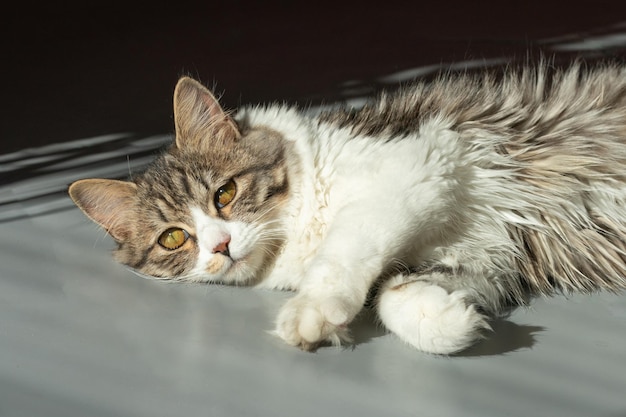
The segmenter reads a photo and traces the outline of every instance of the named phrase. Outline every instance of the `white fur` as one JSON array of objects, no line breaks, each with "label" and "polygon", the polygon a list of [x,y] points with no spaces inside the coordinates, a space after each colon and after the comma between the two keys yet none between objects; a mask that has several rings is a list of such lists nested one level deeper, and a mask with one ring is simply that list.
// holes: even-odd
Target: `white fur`
[{"label": "white fur", "polygon": [[457,352],[465,348],[479,337],[482,330],[488,328],[485,319],[475,311],[474,306],[465,302],[466,291],[456,291],[449,293],[441,287],[422,281],[416,281],[402,282],[404,277],[400,276],[391,280],[390,283],[398,283],[397,287],[388,286],[381,294],[378,307],[379,316],[386,327],[406,342],[422,351],[439,354],[449,354]]},{"label": "white fur", "polygon": [[[254,125],[265,125],[280,132],[294,143],[302,170],[297,194],[291,198],[285,219],[287,234],[286,244],[273,269],[258,286],[296,289],[300,292],[278,314],[276,333],[289,344],[309,348],[322,341],[337,342],[348,339],[346,327],[361,309],[371,285],[391,264],[417,262],[442,243],[440,230],[455,219],[453,208],[461,197],[455,194],[466,163],[465,157],[470,154],[444,120],[434,120],[424,124],[415,136],[387,142],[367,137],[353,137],[348,131],[310,121],[294,111],[273,107],[245,110],[238,115]],[[446,295],[442,287],[411,285],[410,290],[383,296],[381,303],[381,318],[388,328],[422,350],[439,353],[448,353],[466,346],[483,322],[482,317],[464,305],[459,294]],[[400,318],[389,308],[407,312],[411,317]],[[419,318],[424,314],[428,315],[429,327]],[[449,323],[455,323],[454,327],[444,330]],[[412,306],[401,304],[410,300]]]}]

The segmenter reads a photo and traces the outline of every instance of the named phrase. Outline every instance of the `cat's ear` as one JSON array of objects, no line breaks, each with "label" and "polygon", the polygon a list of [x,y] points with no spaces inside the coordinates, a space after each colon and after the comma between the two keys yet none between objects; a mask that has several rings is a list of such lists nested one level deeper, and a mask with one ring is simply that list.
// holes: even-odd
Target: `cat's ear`
[{"label": "cat's ear", "polygon": [[222,108],[212,93],[200,83],[188,77],[182,77],[178,82],[174,94],[174,116],[176,132],[176,144],[180,149],[188,146],[196,148],[205,140],[207,131],[211,136],[210,140],[220,142],[237,140],[241,135],[234,121]]},{"label": "cat's ear", "polygon": [[136,217],[136,205],[135,201],[136,191],[136,185],[130,182],[104,179],[87,179],[77,181],[71,184],[68,191],[70,196],[75,203],[88,217],[101,226],[118,242],[123,242],[131,237],[131,229]]}]

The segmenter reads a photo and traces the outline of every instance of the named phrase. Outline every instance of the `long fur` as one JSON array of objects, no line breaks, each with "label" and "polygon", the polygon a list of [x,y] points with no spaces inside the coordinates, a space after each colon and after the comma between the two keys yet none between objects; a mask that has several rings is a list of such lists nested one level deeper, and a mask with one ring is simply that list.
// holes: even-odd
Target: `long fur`
[{"label": "long fur", "polygon": [[[462,350],[481,337],[489,319],[526,302],[534,295],[576,291],[621,290],[626,287],[626,68],[616,64],[587,67],[580,62],[562,71],[545,64],[502,73],[446,74],[429,83],[419,82],[382,95],[360,110],[336,109],[312,118],[295,108],[277,105],[246,107],[232,114],[223,111],[212,94],[197,82],[183,77],[176,88],[174,103],[177,138],[173,146],[132,182],[84,179],[70,186],[70,195],[89,217],[106,228],[119,245],[117,259],[144,275],[180,281],[219,282],[298,291],[277,316],[276,334],[288,343],[311,351],[324,342],[349,341],[348,325],[371,296],[383,324],[403,340],[423,351],[445,354]],[[180,247],[169,251],[158,245],[158,237],[171,228],[183,229],[189,237]],[[236,194],[224,208],[215,203],[221,185],[235,182]]]},{"label": "long fur", "polygon": [[500,78],[488,73],[477,75],[445,75],[430,84],[421,83],[407,88],[394,95],[383,94],[379,101],[358,112],[334,112],[323,115],[324,120],[352,129],[353,133],[387,137],[405,134],[431,118],[450,120],[452,129],[473,146],[493,150],[491,160],[475,161],[478,166],[502,171],[503,176],[516,189],[513,194],[495,190],[491,197],[492,217],[506,225],[516,252],[516,264],[522,281],[535,292],[549,294],[557,290],[586,292],[601,289],[616,291],[626,287],[625,205],[626,199],[626,74],[624,67],[609,64],[587,68],[581,62],[564,70],[551,69],[547,64],[516,71],[510,69]]}]

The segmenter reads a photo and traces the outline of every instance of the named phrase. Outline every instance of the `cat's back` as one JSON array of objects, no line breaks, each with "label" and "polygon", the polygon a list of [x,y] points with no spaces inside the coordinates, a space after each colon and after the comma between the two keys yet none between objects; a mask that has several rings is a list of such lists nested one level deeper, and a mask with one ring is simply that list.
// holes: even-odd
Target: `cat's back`
[{"label": "cat's back", "polygon": [[459,73],[443,73],[431,81],[417,81],[400,87],[391,92],[382,92],[377,98],[360,109],[336,109],[323,113],[320,117],[324,122],[350,129],[354,134],[385,138],[401,136],[417,131],[424,122],[434,119],[449,120],[452,128],[461,131],[479,128],[495,132],[503,131],[546,130],[556,123],[571,122],[574,117],[592,118],[599,113],[605,114],[610,113],[616,117],[626,114],[626,66],[614,63],[588,64],[577,63],[563,69],[542,62],[537,65]]}]

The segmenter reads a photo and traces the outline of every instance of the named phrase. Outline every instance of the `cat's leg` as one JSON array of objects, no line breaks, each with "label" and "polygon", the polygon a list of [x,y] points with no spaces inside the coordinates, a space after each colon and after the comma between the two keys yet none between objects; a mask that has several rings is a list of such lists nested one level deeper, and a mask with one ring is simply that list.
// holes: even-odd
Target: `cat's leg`
[{"label": "cat's leg", "polygon": [[351,341],[348,326],[361,307],[357,302],[351,302],[348,297],[301,292],[286,303],[279,313],[276,324],[276,334],[290,345],[299,347],[304,350],[315,350],[320,344],[327,342],[333,345],[340,345]]},{"label": "cat's leg", "polygon": [[275,333],[290,345],[297,346],[305,350],[314,350],[320,343],[327,342],[338,344],[349,340],[348,326],[363,306],[371,285],[380,274],[390,255],[392,249],[385,236],[384,231],[376,229],[383,227],[364,215],[356,215],[346,210],[335,218],[333,227],[328,233],[310,266],[306,272],[297,294],[285,304],[278,314]]},{"label": "cat's leg", "polygon": [[314,350],[320,343],[327,342],[337,345],[350,341],[348,326],[362,308],[366,298],[368,290],[381,268],[373,267],[368,268],[363,265],[350,268],[343,265],[349,258],[340,256],[336,258],[321,260],[310,268],[298,293],[285,304],[279,313],[276,324],[276,334],[289,344],[307,350]]},{"label": "cat's leg", "polygon": [[422,351],[437,354],[451,354],[465,349],[481,338],[484,331],[489,328],[486,317],[478,312],[472,296],[466,290],[447,287],[441,278],[428,275],[401,275],[393,277],[384,283],[380,289],[377,300],[378,315],[384,326],[404,341]]}]

